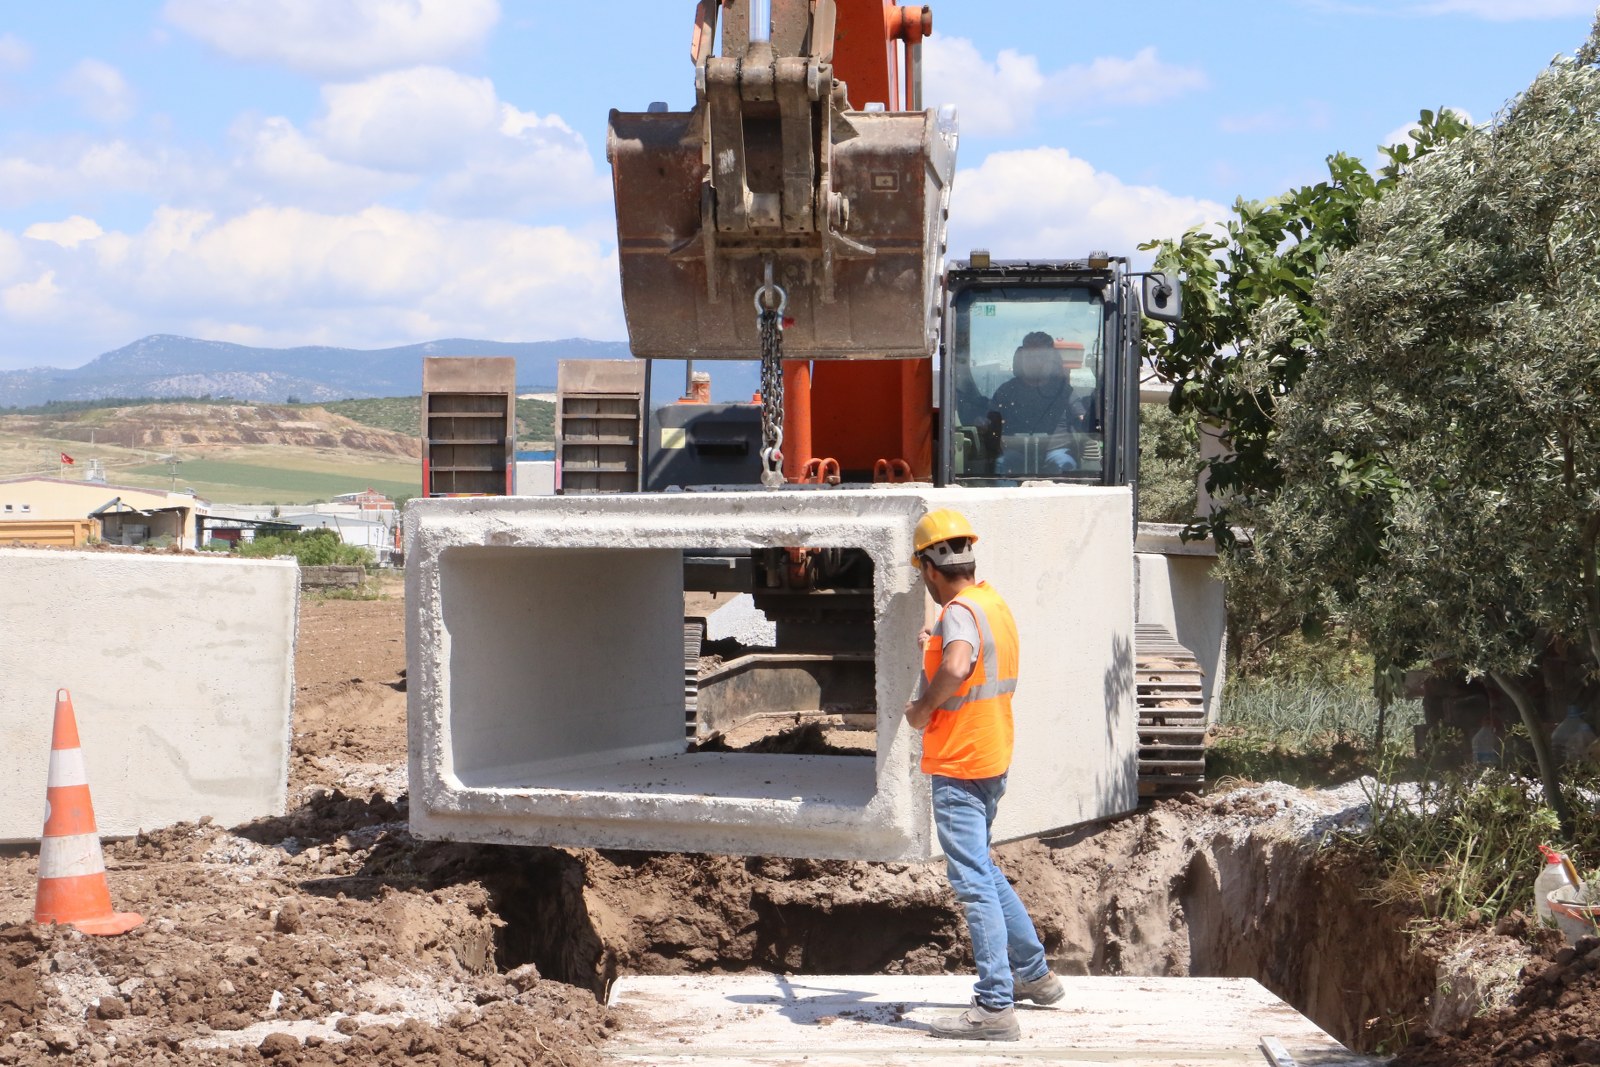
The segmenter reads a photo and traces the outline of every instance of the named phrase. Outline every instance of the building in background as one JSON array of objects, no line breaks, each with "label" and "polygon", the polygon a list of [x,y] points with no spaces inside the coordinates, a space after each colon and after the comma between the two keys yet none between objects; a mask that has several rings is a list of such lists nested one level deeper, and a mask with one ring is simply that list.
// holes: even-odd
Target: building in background
[{"label": "building in background", "polygon": [[205,512],[208,505],[191,494],[38,476],[26,476],[0,480],[0,543],[81,544],[92,538],[119,545],[176,544],[189,548],[197,547],[197,517]]}]

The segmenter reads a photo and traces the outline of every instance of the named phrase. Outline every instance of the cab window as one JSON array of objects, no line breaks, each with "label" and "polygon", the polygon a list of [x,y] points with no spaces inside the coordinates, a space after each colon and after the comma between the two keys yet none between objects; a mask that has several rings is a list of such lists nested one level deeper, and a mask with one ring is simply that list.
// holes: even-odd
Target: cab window
[{"label": "cab window", "polygon": [[965,289],[952,300],[952,332],[948,356],[952,362],[952,396],[945,398],[947,417],[954,416],[954,480],[964,483],[991,484],[1039,479],[1099,482],[1104,452],[1103,387],[1107,317],[1105,303],[1097,287],[1016,287]]}]

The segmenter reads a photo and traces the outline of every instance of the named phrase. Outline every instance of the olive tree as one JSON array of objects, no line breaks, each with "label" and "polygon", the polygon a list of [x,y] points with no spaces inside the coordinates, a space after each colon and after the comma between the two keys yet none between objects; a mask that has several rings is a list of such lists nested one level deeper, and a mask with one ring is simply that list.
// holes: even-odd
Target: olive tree
[{"label": "olive tree", "polygon": [[1381,150],[1387,164],[1373,174],[1359,159],[1340,153],[1327,158],[1328,179],[1264,201],[1237,201],[1231,218],[1213,227],[1196,227],[1177,241],[1155,241],[1142,247],[1156,250],[1160,266],[1183,277],[1185,312],[1183,325],[1174,332],[1147,325],[1145,358],[1160,378],[1173,385],[1171,410],[1195,432],[1198,425],[1220,438],[1224,454],[1208,463],[1205,484],[1214,506],[1208,518],[1189,517],[1188,537],[1213,537],[1222,553],[1220,573],[1230,588],[1228,631],[1242,657],[1235,667],[1247,671],[1286,635],[1322,624],[1318,609],[1284,587],[1288,576],[1254,565],[1248,546],[1235,553],[1234,529],[1254,523],[1253,512],[1276,496],[1283,481],[1276,448],[1280,406],[1321,351],[1327,326],[1326,314],[1314,301],[1315,286],[1331,259],[1357,242],[1360,210],[1397,186],[1418,160],[1469,129],[1459,115],[1444,108],[1423,111],[1408,140]]},{"label": "olive tree", "polygon": [[1356,243],[1360,209],[1394,189],[1417,161],[1469,129],[1458,113],[1442,109],[1422,111],[1407,141],[1380,149],[1388,163],[1374,174],[1358,159],[1340,152],[1327,158],[1328,179],[1263,201],[1236,201],[1232,218],[1216,227],[1195,227],[1177,241],[1153,241],[1141,247],[1155,250],[1160,267],[1183,276],[1185,323],[1173,332],[1152,328],[1145,336],[1146,358],[1161,379],[1173,385],[1172,410],[1190,420],[1222,428],[1227,454],[1209,465],[1207,489],[1221,505],[1209,521],[1194,525],[1195,536],[1213,535],[1223,549],[1230,546],[1239,509],[1272,497],[1282,480],[1273,447],[1279,402],[1291,393],[1320,348],[1328,322],[1314,299],[1315,285],[1333,256]]},{"label": "olive tree", "polygon": [[[1272,451],[1280,479],[1271,500],[1253,512],[1258,558],[1274,572],[1292,575],[1299,600],[1345,622],[1366,637],[1381,668],[1444,660],[1468,672],[1490,675],[1515,703],[1532,739],[1549,803],[1566,820],[1539,709],[1519,680],[1552,647],[1577,650],[1600,662],[1600,589],[1595,558],[1600,532],[1600,68],[1600,24],[1576,56],[1559,58],[1493,122],[1430,152],[1391,190],[1362,208],[1355,241],[1319,273],[1314,309],[1324,327],[1315,354],[1278,406]],[[1265,343],[1288,343],[1296,323],[1262,314]]]}]

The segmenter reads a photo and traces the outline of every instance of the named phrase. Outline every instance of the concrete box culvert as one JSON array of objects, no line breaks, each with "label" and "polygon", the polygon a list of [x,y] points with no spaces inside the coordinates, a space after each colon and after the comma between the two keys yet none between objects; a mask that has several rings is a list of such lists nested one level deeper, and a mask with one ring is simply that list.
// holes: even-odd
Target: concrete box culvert
[{"label": "concrete box culvert", "polygon": [[[923,513],[942,506],[962,509],[980,533],[980,570],[1011,602],[1024,643],[1022,679],[1016,698],[1017,752],[996,834],[1000,840],[1028,836],[1129,810],[1136,804],[1132,644],[1132,523],[1126,490],[1057,486],[1002,490],[879,489],[413,501],[407,508],[409,733],[412,829],[418,836],[468,841],[850,859],[911,860],[936,857],[927,778],[919,772],[920,738],[902,719],[921,667],[917,635],[934,610],[910,562],[912,529]],[[876,757],[687,752],[683,726],[683,554],[686,550],[848,546],[866,552],[872,564]]]}]

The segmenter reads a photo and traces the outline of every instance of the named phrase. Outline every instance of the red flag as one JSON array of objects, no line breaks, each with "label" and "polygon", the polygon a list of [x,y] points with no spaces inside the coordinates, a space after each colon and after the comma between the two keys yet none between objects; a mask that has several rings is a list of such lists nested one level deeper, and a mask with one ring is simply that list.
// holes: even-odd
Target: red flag
[{"label": "red flag", "polygon": [[75,464],[75,460],[70,456],[63,452],[60,452],[60,460],[63,464],[70,465]]}]

